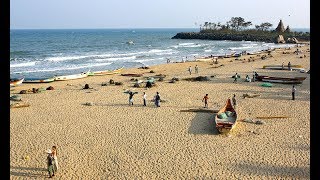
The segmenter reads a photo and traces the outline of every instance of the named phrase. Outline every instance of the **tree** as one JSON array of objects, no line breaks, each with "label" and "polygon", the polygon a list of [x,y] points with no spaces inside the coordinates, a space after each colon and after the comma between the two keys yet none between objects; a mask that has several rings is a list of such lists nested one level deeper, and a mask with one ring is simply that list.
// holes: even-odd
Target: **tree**
[{"label": "tree", "polygon": [[261,25],[257,25],[255,26],[257,30],[265,31],[269,29],[271,26],[272,28],[272,24],[268,22],[264,22],[264,23],[259,24]]},{"label": "tree", "polygon": [[285,31],[286,33],[290,33],[291,31],[289,25],[288,25]]},{"label": "tree", "polygon": [[250,21],[246,22],[245,22],[244,18],[240,17],[232,17],[230,21],[226,23],[230,25],[232,29],[238,30],[252,25],[252,23]]}]

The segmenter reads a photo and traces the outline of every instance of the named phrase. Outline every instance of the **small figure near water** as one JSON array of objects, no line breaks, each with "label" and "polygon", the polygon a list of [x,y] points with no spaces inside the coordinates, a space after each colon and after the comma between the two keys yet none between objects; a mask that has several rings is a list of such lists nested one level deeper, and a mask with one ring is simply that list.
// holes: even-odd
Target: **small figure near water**
[{"label": "small figure near water", "polygon": [[288,62],[288,70],[291,71],[291,62]]},{"label": "small figure near water", "polygon": [[199,71],[198,67],[199,68],[196,64],[195,69],[195,73],[198,74],[198,69]]}]

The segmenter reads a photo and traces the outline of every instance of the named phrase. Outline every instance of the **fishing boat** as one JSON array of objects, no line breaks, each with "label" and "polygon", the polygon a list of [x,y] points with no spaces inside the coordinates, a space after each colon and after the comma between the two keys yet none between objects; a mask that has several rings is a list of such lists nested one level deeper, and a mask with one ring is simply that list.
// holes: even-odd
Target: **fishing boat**
[{"label": "fishing boat", "polygon": [[136,77],[140,77],[144,75],[142,74],[128,73],[126,74],[121,74],[121,76],[127,76]]},{"label": "fishing boat", "polygon": [[23,83],[49,83],[54,81],[55,79],[55,77],[50,77],[52,78],[41,78],[43,79],[39,78],[28,78],[23,81]]},{"label": "fishing boat", "polygon": [[221,133],[226,133],[233,129],[235,127],[237,119],[237,114],[233,106],[232,105],[230,98],[228,98],[225,105],[219,110],[215,117],[215,121],[217,130]]},{"label": "fishing boat", "polygon": [[[262,67],[264,68],[262,69],[266,69],[281,70],[288,70],[288,66],[286,65],[285,64],[282,68],[282,65],[266,65]],[[291,65],[291,69],[294,70],[300,71],[305,69],[300,65]]]},{"label": "fishing boat", "polygon": [[61,76],[57,76],[53,79],[56,81],[63,81],[70,80],[79,79],[87,77],[90,72],[90,71],[86,72],[83,72],[79,74],[65,75]]},{"label": "fishing boat", "polygon": [[110,75],[117,74],[121,73],[121,72],[123,69],[123,67],[113,70],[98,71],[90,72],[89,71],[88,76],[95,76]]},{"label": "fishing boat", "polygon": [[11,79],[10,82],[10,86],[16,86],[22,84],[23,80],[24,82],[24,76],[23,78],[17,79]]},{"label": "fishing boat", "polygon": [[267,82],[277,83],[290,84],[300,84],[307,78],[305,77],[299,77],[287,78],[279,77],[263,76],[257,76],[257,80]]}]

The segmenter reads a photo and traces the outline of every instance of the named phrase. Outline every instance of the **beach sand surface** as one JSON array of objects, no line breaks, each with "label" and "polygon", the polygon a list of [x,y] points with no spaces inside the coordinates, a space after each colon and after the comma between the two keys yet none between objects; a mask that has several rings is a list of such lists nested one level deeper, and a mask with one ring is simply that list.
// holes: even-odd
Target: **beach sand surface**
[{"label": "beach sand surface", "polygon": [[[143,73],[144,77],[129,77],[118,74],[102,76],[93,76],[76,80],[54,82],[47,84],[24,84],[11,88],[10,95],[16,95],[22,90],[53,86],[55,90],[48,90],[38,93],[21,94],[22,102],[29,103],[30,107],[10,108],[10,179],[43,179],[49,177],[46,168],[46,150],[54,145],[57,146],[60,169],[54,178],[63,179],[310,179],[310,74],[294,71],[262,69],[263,65],[287,63],[302,65],[307,71],[310,67],[310,44],[299,47],[303,54],[295,55],[296,48],[272,50],[270,57],[266,51],[258,55],[247,55],[243,57],[218,59],[219,64],[213,64],[211,59],[200,59],[194,62],[162,64],[145,69],[132,68],[124,69],[122,73]],[[238,122],[235,128],[228,134],[219,134],[215,127],[214,113],[200,112],[180,112],[183,110],[203,108],[202,98],[205,94],[209,94],[209,110],[219,110],[235,93],[237,101]],[[244,82],[247,73],[251,78],[254,70],[260,75],[287,77],[307,77],[302,84],[296,85],[296,100],[291,100],[291,85],[273,83],[274,87],[261,87],[262,82]],[[141,80],[159,74],[166,74],[163,81],[156,81],[156,86],[149,89],[133,87],[134,83],[131,78]],[[187,81],[183,79],[198,76],[213,76],[210,81]],[[128,95],[123,92],[127,90],[136,91],[133,107],[128,105]],[[157,91],[162,97],[161,107],[156,108],[152,100]],[[187,70],[190,65],[194,69],[195,65],[199,65],[199,73],[190,75]],[[264,124],[242,122],[243,119],[262,120]],[[253,98],[242,98],[244,93],[261,95]],[[233,75],[237,72],[241,77],[237,83],[233,83]],[[147,94],[147,106],[143,108],[143,91]],[[117,86],[109,83],[110,79],[124,84]],[[168,82],[174,77],[181,79],[173,83]],[[82,89],[87,83],[93,89]],[[265,60],[260,59],[263,54],[268,55]],[[103,87],[101,83],[108,83]],[[151,69],[156,73],[150,73]],[[268,117],[279,117],[266,119]]]}]

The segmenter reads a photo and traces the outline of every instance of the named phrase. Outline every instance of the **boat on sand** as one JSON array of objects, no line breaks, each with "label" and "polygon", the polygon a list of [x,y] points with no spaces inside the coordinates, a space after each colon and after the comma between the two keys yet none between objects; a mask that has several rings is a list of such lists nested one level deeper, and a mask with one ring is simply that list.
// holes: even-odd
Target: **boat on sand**
[{"label": "boat on sand", "polygon": [[111,70],[99,71],[89,72],[88,76],[95,76],[110,75],[117,74],[121,73],[121,72],[123,69],[123,67],[113,70]]},{"label": "boat on sand", "polygon": [[19,79],[14,79],[10,80],[10,86],[16,86],[22,84],[23,80],[24,82],[24,77]]},{"label": "boat on sand", "polygon": [[50,77],[52,78],[41,78],[43,79],[39,78],[27,78],[22,82],[25,83],[49,83],[54,81],[55,79],[55,77]]},{"label": "boat on sand", "polygon": [[289,78],[279,77],[263,76],[257,76],[257,80],[265,82],[277,83],[290,84],[300,84],[307,78],[305,77],[297,77]]},{"label": "boat on sand", "polygon": [[56,76],[54,80],[57,81],[63,81],[68,80],[79,79],[87,77],[89,73],[89,71],[87,72],[83,72],[79,74],[66,75],[60,76]]},{"label": "boat on sand", "polygon": [[237,114],[231,102],[230,98],[228,98],[225,105],[221,108],[215,116],[215,119],[216,127],[220,134],[221,133],[226,133],[230,131],[235,127],[237,119]]}]

